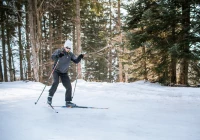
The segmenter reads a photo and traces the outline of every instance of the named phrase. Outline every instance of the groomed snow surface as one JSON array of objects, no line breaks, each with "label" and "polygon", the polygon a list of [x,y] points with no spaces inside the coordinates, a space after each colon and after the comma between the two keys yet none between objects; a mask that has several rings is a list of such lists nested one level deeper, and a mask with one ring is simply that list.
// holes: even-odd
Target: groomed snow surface
[{"label": "groomed snow surface", "polygon": [[[50,86],[47,86],[39,101],[36,106],[35,103],[45,85],[37,82],[25,82],[21,81],[17,82],[6,82],[0,83],[0,140],[200,140],[200,88],[172,87],[165,87],[158,84],[153,84],[148,82],[140,81],[132,83],[109,83],[87,82],[83,80],[78,80],[73,101],[76,105],[95,107],[106,108],[110,109],[90,109],[64,108],[58,107],[54,108],[60,113],[55,113],[46,103],[48,92]],[[53,105],[58,106],[64,105],[65,91],[64,87],[60,84],[53,98]],[[73,91],[75,83],[72,83]]]}]

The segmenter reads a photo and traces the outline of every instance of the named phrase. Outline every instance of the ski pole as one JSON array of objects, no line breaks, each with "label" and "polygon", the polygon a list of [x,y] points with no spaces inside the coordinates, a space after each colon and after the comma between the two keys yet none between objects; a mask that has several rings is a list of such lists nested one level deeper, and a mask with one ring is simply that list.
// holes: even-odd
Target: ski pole
[{"label": "ski pole", "polygon": [[73,100],[74,95],[77,82],[77,81],[79,74],[79,72],[76,77],[75,85],[72,98]]},{"label": "ski pole", "polygon": [[[46,83],[48,83],[51,77],[57,66],[59,62],[59,58],[55,66],[50,75],[48,79],[48,82]],[[35,103],[35,105],[36,105],[44,91],[47,85],[45,83],[45,86],[42,91],[38,99]]]}]

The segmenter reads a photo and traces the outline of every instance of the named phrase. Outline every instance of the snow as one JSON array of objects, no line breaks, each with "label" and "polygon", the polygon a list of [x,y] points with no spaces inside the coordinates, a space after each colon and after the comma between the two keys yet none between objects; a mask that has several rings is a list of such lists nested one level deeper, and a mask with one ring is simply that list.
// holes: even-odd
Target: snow
[{"label": "snow", "polygon": [[[21,81],[15,82],[8,82],[0,83],[0,140],[85,140],[200,140],[200,92],[199,88],[173,87],[165,87],[160,85],[142,81],[131,83],[110,83],[88,82],[82,80],[78,80],[73,101],[75,103],[79,105],[105,108],[107,107],[110,109],[80,109],[62,108],[58,107],[54,108],[60,113],[55,113],[46,103],[48,92],[50,86],[47,86],[39,101],[36,106],[35,103],[45,85],[37,82],[25,82]],[[59,86],[53,98],[53,105],[61,106],[65,104],[64,97],[65,90],[61,83]],[[73,90],[75,83],[72,83]]]}]

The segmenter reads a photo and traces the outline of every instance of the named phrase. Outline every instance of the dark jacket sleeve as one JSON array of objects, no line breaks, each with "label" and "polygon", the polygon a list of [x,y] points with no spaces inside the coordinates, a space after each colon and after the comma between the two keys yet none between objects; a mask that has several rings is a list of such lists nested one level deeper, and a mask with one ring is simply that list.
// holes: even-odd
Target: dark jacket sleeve
[{"label": "dark jacket sleeve", "polygon": [[57,61],[57,60],[59,57],[59,55],[61,51],[62,50],[58,49],[52,54],[52,57],[51,55],[52,60]]},{"label": "dark jacket sleeve", "polygon": [[76,64],[80,62],[82,58],[81,58],[80,54],[77,58],[71,51],[70,54],[71,52],[70,56],[71,54],[71,59],[75,64],[76,62]]}]

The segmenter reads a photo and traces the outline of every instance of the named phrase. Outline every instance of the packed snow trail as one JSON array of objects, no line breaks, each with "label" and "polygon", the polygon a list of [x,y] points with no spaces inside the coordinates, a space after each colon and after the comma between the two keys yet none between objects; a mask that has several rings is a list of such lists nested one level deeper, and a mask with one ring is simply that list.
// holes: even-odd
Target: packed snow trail
[{"label": "packed snow trail", "polygon": [[[60,113],[54,113],[51,108],[50,109],[46,103],[49,88],[48,85],[36,106],[35,103],[44,86],[43,84],[35,82],[6,82],[0,84],[0,140],[37,140],[96,140],[149,140],[199,140],[200,136],[200,88],[188,88],[168,87],[160,86],[159,84],[145,83],[142,81],[131,83],[109,83],[87,82],[78,79],[75,95],[73,102],[81,106],[91,106],[105,108],[110,108],[108,109],[77,109],[55,108]],[[64,99],[64,95],[65,91],[64,87],[60,84],[53,98],[53,105],[57,106],[61,106],[65,104]],[[74,86],[75,82],[71,84]]]}]

